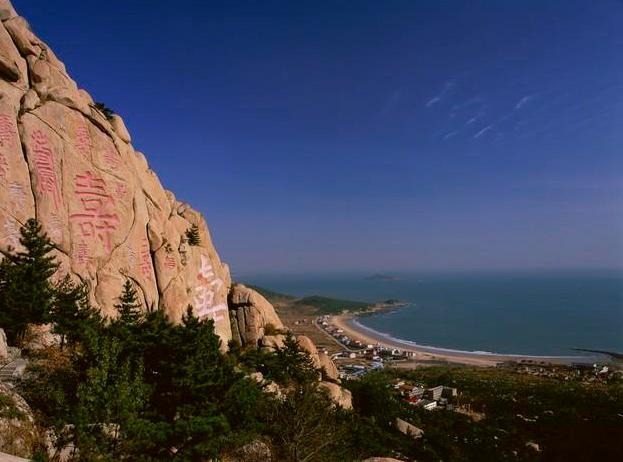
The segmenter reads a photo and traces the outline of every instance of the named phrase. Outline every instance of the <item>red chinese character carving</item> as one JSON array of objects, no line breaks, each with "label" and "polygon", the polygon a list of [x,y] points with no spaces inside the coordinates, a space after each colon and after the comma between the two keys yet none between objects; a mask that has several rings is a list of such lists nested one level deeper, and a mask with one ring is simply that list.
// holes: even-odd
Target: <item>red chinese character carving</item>
[{"label": "red chinese character carving", "polygon": [[134,268],[136,261],[136,253],[133,247],[129,246],[126,246],[127,255],[127,259],[128,265],[130,268]]},{"label": "red chinese character carving", "polygon": [[94,177],[90,170],[81,175],[76,175],[75,182],[75,193],[79,197],[82,204],[82,213],[77,213],[70,215],[70,220],[78,223],[82,237],[97,237],[102,243],[107,252],[111,252],[111,235],[116,230],[120,220],[112,208],[114,205],[114,200],[106,191],[106,184],[103,179]]},{"label": "red chinese character carving", "polygon": [[104,161],[110,169],[115,170],[120,166],[121,160],[115,148],[111,146],[107,146],[105,150],[103,155]]},{"label": "red chinese character carving", "polygon": [[176,268],[176,261],[174,257],[170,255],[165,256],[165,260],[164,264],[167,269],[172,270]]},{"label": "red chinese character carving", "polygon": [[15,182],[11,182],[8,187],[8,191],[10,200],[11,207],[17,209],[21,209],[24,207],[26,199],[26,195],[21,185]]},{"label": "red chinese character carving", "polygon": [[115,193],[117,198],[122,199],[124,198],[127,192],[127,187],[125,184],[117,182],[115,186]]},{"label": "red chinese character carving", "polygon": [[33,148],[35,167],[35,171],[37,178],[37,186],[38,192],[42,195],[46,195],[51,194],[56,208],[58,209],[60,198],[55,166],[54,155],[48,144],[48,140],[44,132],[37,130],[32,133]]},{"label": "red chinese character carving", "polygon": [[84,240],[78,244],[77,249],[75,254],[75,258],[79,265],[85,265],[90,262],[91,259],[88,245]]},{"label": "red chinese character carving", "polygon": [[15,146],[16,134],[16,130],[12,118],[7,115],[2,114],[4,115],[0,115],[0,143],[3,145],[7,145],[13,147]]},{"label": "red chinese character carving", "polygon": [[8,164],[6,160],[6,159],[2,153],[0,153],[0,180],[5,181],[7,176],[8,170]]},{"label": "red chinese character carving", "polygon": [[140,251],[140,262],[139,264],[140,270],[144,277],[149,280],[152,280],[153,271],[150,253],[149,244],[147,238],[143,238]]},{"label": "red chinese character carving", "polygon": [[76,149],[83,157],[88,158],[90,152],[91,146],[91,142],[89,133],[87,125],[81,121],[77,127],[75,131],[75,136],[76,140],[75,147]]}]

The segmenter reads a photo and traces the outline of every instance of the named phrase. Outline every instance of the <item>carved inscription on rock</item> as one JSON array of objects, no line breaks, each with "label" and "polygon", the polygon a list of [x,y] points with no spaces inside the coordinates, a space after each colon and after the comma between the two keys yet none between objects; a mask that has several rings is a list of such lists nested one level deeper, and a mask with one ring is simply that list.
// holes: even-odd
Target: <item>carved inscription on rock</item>
[{"label": "carved inscription on rock", "polygon": [[26,201],[26,194],[22,186],[19,183],[13,182],[8,185],[8,192],[11,208],[18,210],[22,210],[25,205]]},{"label": "carved inscription on rock", "polygon": [[75,132],[75,148],[85,159],[89,158],[91,147],[91,141],[87,125],[84,121],[80,121],[76,127]]},{"label": "carved inscription on rock", "polygon": [[222,279],[216,277],[208,257],[201,255],[201,267],[197,277],[199,284],[195,289],[194,304],[195,313],[200,318],[210,317],[216,322],[220,321],[224,319],[223,312],[227,313],[227,306],[223,303],[214,306],[214,301],[215,291],[218,291],[223,285]]},{"label": "carved inscription on rock", "polygon": [[111,145],[107,145],[103,153],[104,162],[110,170],[116,171],[121,163],[121,159],[116,149]]},{"label": "carved inscription on rock", "polygon": [[15,147],[16,143],[16,138],[17,132],[15,126],[11,117],[2,113],[0,116],[0,144],[3,146]]},{"label": "carved inscription on rock", "polygon": [[90,263],[91,259],[90,250],[88,244],[83,240],[77,244],[74,254],[74,258],[80,266],[84,266]]},{"label": "carved inscription on rock", "polygon": [[6,182],[8,174],[8,164],[6,159],[4,155],[0,152],[0,183],[2,183]]},{"label": "carved inscription on rock", "polygon": [[57,210],[60,203],[60,196],[56,170],[54,153],[50,147],[46,134],[40,130],[35,130],[32,135],[35,169],[35,174],[37,178],[37,191],[43,196],[50,196]]},{"label": "carved inscription on rock", "polygon": [[89,170],[83,173],[85,174],[76,175],[74,184],[75,188],[75,195],[80,199],[81,209],[79,212],[70,215],[70,221],[78,226],[81,237],[88,241],[96,238],[100,241],[107,252],[112,251],[112,236],[117,229],[120,221],[118,216],[114,209],[115,204],[113,199],[106,189],[106,183],[104,179],[96,177]]},{"label": "carved inscription on rock", "polygon": [[148,280],[152,281],[153,272],[153,268],[151,259],[149,243],[147,238],[143,238],[141,243],[140,254],[140,259],[139,266],[141,274]]}]

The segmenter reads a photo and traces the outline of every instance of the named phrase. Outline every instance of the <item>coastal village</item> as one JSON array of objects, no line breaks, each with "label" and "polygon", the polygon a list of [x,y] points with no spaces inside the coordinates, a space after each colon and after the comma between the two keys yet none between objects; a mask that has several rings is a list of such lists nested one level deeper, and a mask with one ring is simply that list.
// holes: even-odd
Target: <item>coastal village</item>
[{"label": "coastal village", "polygon": [[[413,351],[391,347],[378,343],[364,343],[360,340],[352,337],[333,322],[334,315],[323,315],[316,318],[313,322],[322,332],[333,339],[338,344],[342,346],[342,350],[332,353],[331,357],[337,365],[340,378],[346,380],[357,380],[369,372],[381,369],[387,366],[397,367],[406,366],[417,359],[417,353]],[[503,361],[495,364],[495,367],[511,370],[517,373],[569,381],[574,380],[589,383],[602,381],[623,380],[623,370],[605,362],[586,363],[580,362],[565,364],[555,364],[540,360],[523,358],[516,361]],[[428,393],[429,389],[425,389],[413,384],[402,384],[397,387],[406,400],[413,404],[417,404],[427,409],[432,409],[436,407],[446,407],[446,402],[441,400],[440,390],[449,388],[442,385],[435,387],[435,393]],[[405,392],[404,387],[412,387],[414,391]],[[453,398],[457,395],[457,389],[451,389]],[[326,353],[331,353],[327,348]],[[429,402],[433,400],[436,404]],[[428,360],[438,362],[442,361]]]}]

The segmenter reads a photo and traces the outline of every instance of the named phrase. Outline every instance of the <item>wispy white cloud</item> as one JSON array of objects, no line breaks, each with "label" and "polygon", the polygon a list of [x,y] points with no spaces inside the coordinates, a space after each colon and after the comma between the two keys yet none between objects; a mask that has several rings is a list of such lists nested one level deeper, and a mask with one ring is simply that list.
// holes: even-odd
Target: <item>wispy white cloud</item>
[{"label": "wispy white cloud", "polygon": [[468,121],[467,119],[466,125],[470,125],[475,122],[476,122],[478,118],[476,115],[475,117],[471,117]]},{"label": "wispy white cloud", "polygon": [[531,101],[535,96],[536,95],[528,95],[524,96],[516,103],[515,108],[516,110],[520,109],[525,105]]},{"label": "wispy white cloud", "polygon": [[430,107],[442,101],[448,94],[456,85],[456,82],[452,80],[449,80],[444,83],[442,90],[435,96],[430,99],[426,102],[426,107]]},{"label": "wispy white cloud", "polygon": [[426,107],[430,107],[437,103],[441,101],[441,98],[436,96],[436,97],[431,98],[426,104]]},{"label": "wispy white cloud", "polygon": [[479,138],[489,131],[494,127],[494,124],[491,124],[482,129],[473,136],[474,139],[478,139]]},{"label": "wispy white cloud", "polygon": [[443,138],[443,140],[446,140],[451,138],[458,134],[457,130],[450,132],[446,134]]}]

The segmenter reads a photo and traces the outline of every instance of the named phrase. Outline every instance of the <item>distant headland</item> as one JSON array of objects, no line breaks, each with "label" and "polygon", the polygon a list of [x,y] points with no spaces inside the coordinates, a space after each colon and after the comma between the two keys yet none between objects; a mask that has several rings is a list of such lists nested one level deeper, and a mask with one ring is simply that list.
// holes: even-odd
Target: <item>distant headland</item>
[{"label": "distant headland", "polygon": [[366,280],[385,281],[396,281],[400,279],[396,276],[389,275],[380,273],[375,273],[365,278]]}]

